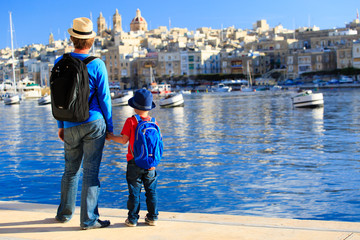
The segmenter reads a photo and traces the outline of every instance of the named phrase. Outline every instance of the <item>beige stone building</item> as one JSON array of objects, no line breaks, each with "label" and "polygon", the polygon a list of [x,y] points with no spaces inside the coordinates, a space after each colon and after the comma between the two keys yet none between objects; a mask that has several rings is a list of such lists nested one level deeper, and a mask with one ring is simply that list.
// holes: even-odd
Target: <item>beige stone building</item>
[{"label": "beige stone building", "polygon": [[157,79],[158,78],[160,77],[159,73],[158,54],[156,53],[151,53],[153,54],[148,54],[146,57],[142,57],[136,58],[132,65],[132,69],[133,81],[134,85],[136,88],[147,87],[153,82],[155,82],[159,83]]},{"label": "beige stone building", "polygon": [[181,66],[181,75],[188,75],[209,74],[220,73],[221,71],[220,49],[214,49],[209,46],[205,46],[200,49],[189,49],[180,52]]},{"label": "beige stone building", "polygon": [[157,66],[159,76],[168,76],[169,78],[173,76],[177,76],[181,75],[181,67],[180,52],[159,52],[158,55],[158,68]]},{"label": "beige stone building", "polygon": [[253,28],[256,32],[260,33],[265,32],[270,30],[268,29],[270,29],[268,24],[267,24],[266,20],[262,19],[263,20],[258,20],[257,22],[253,24]]},{"label": "beige stone building", "polygon": [[352,51],[353,55],[353,67],[356,68],[360,68],[360,41],[354,41],[353,43],[353,47]]},{"label": "beige stone building", "polygon": [[121,45],[109,48],[108,50],[102,53],[102,58],[106,65],[108,73],[109,82],[119,84],[122,89],[133,87],[132,77],[132,68],[131,70],[132,62],[138,57],[144,57],[146,53],[139,51],[139,48],[132,46],[124,46]]},{"label": "beige stone building", "polygon": [[336,68],[339,69],[348,68],[353,66],[353,57],[352,52],[353,48],[351,43],[342,46],[339,46],[336,50],[336,64],[337,62]]},{"label": "beige stone building", "polygon": [[328,51],[320,50],[307,50],[299,51],[295,52],[287,57],[287,68],[288,78],[293,79],[297,78],[303,73],[317,71],[325,71],[332,70],[336,68],[336,56],[335,51],[327,50]]}]

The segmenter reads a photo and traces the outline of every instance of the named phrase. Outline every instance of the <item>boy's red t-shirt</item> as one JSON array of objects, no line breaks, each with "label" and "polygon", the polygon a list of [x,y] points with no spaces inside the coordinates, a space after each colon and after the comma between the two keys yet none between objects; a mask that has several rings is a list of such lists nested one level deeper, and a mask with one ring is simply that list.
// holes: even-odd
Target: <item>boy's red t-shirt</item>
[{"label": "boy's red t-shirt", "polygon": [[[129,161],[134,158],[132,154],[132,152],[134,144],[136,127],[137,127],[137,121],[134,115],[126,120],[122,130],[121,133],[121,135],[125,135],[129,137],[128,152],[126,156],[127,160],[128,161]],[[151,120],[151,117],[149,116],[145,118],[140,117],[143,121],[147,121]],[[131,145],[131,150],[130,148]]]}]

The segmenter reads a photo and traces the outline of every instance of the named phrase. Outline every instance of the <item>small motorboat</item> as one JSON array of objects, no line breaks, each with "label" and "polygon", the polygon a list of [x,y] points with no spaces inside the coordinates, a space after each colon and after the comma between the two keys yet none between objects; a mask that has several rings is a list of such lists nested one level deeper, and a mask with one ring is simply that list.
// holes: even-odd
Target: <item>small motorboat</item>
[{"label": "small motorboat", "polygon": [[180,93],[183,94],[191,94],[191,90],[181,90]]},{"label": "small motorboat", "polygon": [[17,94],[9,94],[5,96],[3,100],[4,100],[4,104],[7,105],[20,104],[20,96]]},{"label": "small motorboat", "polygon": [[221,83],[219,84],[215,87],[212,89],[216,92],[230,92],[232,91],[232,87],[224,85],[225,84]]},{"label": "small motorboat", "polygon": [[301,92],[300,92],[295,95],[292,98],[291,97],[293,106],[299,108],[311,108],[320,107],[324,105],[323,94],[321,93],[314,93],[310,90],[306,90]]},{"label": "small motorboat", "polygon": [[183,95],[180,93],[169,93],[165,98],[161,99],[160,99],[159,103],[160,107],[168,108],[173,107],[177,107],[184,106],[184,102]]},{"label": "small motorboat", "polygon": [[270,90],[273,91],[278,91],[282,90],[282,87],[278,85],[275,85],[271,87]]},{"label": "small motorboat", "polygon": [[124,106],[128,105],[128,101],[132,96],[133,98],[133,91],[124,91],[117,94],[112,97],[112,106]]},{"label": "small motorboat", "polygon": [[51,96],[47,94],[45,94],[45,95],[38,99],[38,105],[46,105],[51,103]]}]

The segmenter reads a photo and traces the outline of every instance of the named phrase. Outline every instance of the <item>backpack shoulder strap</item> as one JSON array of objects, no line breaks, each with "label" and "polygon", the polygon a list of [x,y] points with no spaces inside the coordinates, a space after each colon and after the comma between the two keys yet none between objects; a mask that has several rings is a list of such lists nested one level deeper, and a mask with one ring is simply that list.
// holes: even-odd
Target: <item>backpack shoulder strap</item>
[{"label": "backpack shoulder strap", "polygon": [[141,122],[142,121],[141,117],[137,114],[134,115],[134,116],[137,121],[137,123]]},{"label": "backpack shoulder strap", "polygon": [[98,57],[92,56],[88,56],[88,57],[83,60],[83,61],[85,64],[85,65],[89,64],[89,63],[97,58]]}]

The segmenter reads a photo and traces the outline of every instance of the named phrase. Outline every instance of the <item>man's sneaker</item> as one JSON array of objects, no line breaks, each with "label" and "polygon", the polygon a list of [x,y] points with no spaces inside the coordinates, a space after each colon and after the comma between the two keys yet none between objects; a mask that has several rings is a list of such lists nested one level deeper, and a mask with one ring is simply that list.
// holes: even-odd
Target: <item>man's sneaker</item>
[{"label": "man's sneaker", "polygon": [[61,218],[57,216],[55,216],[55,220],[60,223],[65,223],[69,221],[70,221],[70,219],[63,217],[65,218]]},{"label": "man's sneaker", "polygon": [[85,227],[81,227],[82,230],[94,229],[99,228],[104,228],[109,226],[110,224],[110,222],[111,221],[107,220],[102,221],[98,219],[95,223],[94,225]]},{"label": "man's sneaker", "polygon": [[149,218],[145,217],[145,223],[149,225],[150,226],[156,226],[157,225],[157,221],[148,219]]},{"label": "man's sneaker", "polygon": [[136,227],[137,225],[137,223],[134,223],[132,222],[128,219],[126,219],[125,224],[129,227]]}]

